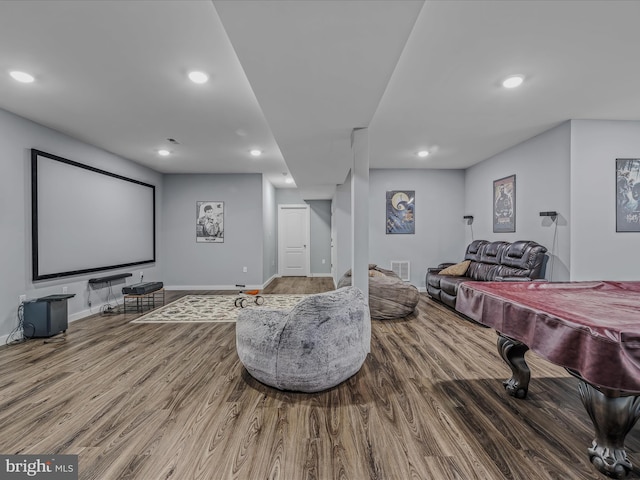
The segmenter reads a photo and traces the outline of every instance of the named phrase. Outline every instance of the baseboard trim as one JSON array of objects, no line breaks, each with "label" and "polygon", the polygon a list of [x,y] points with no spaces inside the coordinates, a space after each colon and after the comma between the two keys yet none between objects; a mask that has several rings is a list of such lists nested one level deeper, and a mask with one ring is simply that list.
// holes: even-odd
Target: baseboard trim
[{"label": "baseboard trim", "polygon": [[[235,290],[237,291],[242,289],[247,290],[255,289],[262,290],[277,278],[281,278],[281,275],[275,274],[267,280],[261,285],[257,284],[246,285],[245,287],[238,287],[235,285],[164,285],[165,290],[183,291],[184,290]],[[312,274],[308,277],[323,277],[332,278],[332,274],[326,274],[322,273],[320,274]]]},{"label": "baseboard trim", "polygon": [[[5,346],[7,341],[9,338],[10,334],[5,334],[7,335],[0,336],[0,345]],[[12,336],[14,340],[22,339],[22,333],[18,334],[10,335]]]},{"label": "baseboard trim", "polygon": [[242,290],[262,289],[264,285],[256,284],[250,284],[243,287],[239,287],[235,285],[165,285],[165,290],[183,291],[184,290],[233,290],[237,291]]},{"label": "baseboard trim", "polygon": [[262,289],[266,288],[268,285],[276,279],[280,277],[278,276],[280,275],[274,274],[268,280],[263,283]]}]

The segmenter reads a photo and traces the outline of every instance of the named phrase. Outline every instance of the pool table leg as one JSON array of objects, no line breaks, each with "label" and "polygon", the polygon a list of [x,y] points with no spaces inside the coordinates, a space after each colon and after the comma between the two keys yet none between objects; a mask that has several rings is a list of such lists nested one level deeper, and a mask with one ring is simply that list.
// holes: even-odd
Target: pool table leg
[{"label": "pool table leg", "polygon": [[522,399],[527,395],[530,378],[530,370],[524,358],[525,354],[529,349],[525,344],[499,333],[497,342],[498,350],[502,358],[508,365],[512,372],[512,377],[503,382],[504,387],[508,394],[517,398]]},{"label": "pool table leg", "polygon": [[581,380],[578,386],[579,393],[583,403],[593,423],[595,431],[595,437],[588,451],[592,463],[601,473],[614,478],[624,478],[632,468],[632,463],[628,460],[624,445],[625,437],[635,424],[640,414],[640,396],[629,395],[615,390],[599,389]]}]

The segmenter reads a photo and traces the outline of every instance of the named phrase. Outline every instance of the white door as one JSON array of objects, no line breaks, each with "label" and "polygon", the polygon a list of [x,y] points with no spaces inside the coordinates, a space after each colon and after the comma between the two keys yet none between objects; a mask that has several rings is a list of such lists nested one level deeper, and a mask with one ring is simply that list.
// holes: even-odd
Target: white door
[{"label": "white door", "polygon": [[310,235],[309,228],[309,205],[279,205],[278,216],[278,250],[279,276],[309,276],[309,271],[310,258],[309,239]]}]

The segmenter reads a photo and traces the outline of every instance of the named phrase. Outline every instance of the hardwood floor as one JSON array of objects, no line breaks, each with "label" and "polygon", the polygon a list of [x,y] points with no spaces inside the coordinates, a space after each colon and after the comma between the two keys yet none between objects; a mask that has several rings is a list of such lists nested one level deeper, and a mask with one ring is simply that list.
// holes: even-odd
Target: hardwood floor
[{"label": "hardwood floor", "polygon": [[[168,479],[189,480],[336,479],[353,480],[376,479],[604,479],[589,463],[586,451],[593,437],[592,427],[577,394],[577,380],[557,367],[530,353],[526,354],[533,375],[527,400],[516,400],[506,395],[501,382],[511,374],[497,353],[495,332],[465,320],[422,294],[417,313],[395,321],[372,321],[372,351],[360,372],[338,387],[316,394],[285,393],[262,385],[250,377],[239,362],[235,348],[235,323],[130,324],[139,314],[98,315],[71,323],[66,334],[50,339],[33,340],[0,349],[0,454],[79,454],[79,479]],[[311,293],[333,289],[330,278],[299,279],[290,277],[273,282],[264,293]],[[630,460],[640,464],[640,435],[634,429],[626,439]],[[194,293],[227,293],[231,292],[167,292],[167,302]]]}]

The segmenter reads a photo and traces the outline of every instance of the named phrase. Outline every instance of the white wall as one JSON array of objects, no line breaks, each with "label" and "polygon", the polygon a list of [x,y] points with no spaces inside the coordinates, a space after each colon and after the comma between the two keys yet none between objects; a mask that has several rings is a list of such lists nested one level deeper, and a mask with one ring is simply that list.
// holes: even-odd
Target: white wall
[{"label": "white wall", "polygon": [[[31,278],[31,230],[30,149],[34,148],[111,172],[156,185],[156,237],[159,249],[161,242],[159,232],[162,227],[162,219],[159,213],[163,195],[162,176],[158,173],[127,160],[0,109],[0,156],[2,164],[0,179],[0,262],[2,269],[0,276],[0,340],[4,341],[5,336],[17,326],[18,296],[26,293],[28,299],[36,298],[62,292],[63,286],[76,296],[68,301],[69,319],[73,320],[100,311],[99,307],[106,301],[107,289],[101,288],[91,291],[92,309],[88,306],[89,291],[87,279],[119,273],[145,271],[145,280],[161,279],[161,261],[159,257],[156,263],[83,275],[33,282]],[[104,235],[117,235],[117,225],[106,225]],[[122,296],[121,289],[124,281],[114,285],[113,292],[119,300]],[[128,283],[138,282],[140,278],[135,275],[127,279]],[[122,212],[123,215],[136,214],[134,205],[131,212]],[[91,249],[90,244],[82,248]]]},{"label": "white wall", "polygon": [[[463,217],[464,201],[464,170],[384,170],[376,169],[370,171],[369,201],[369,243],[369,262],[378,264],[381,268],[390,269],[390,262],[408,260],[410,264],[411,283],[424,291],[426,270],[446,261],[461,261],[466,247]],[[415,190],[415,234],[386,234],[386,192],[394,190]]]},{"label": "white wall", "polygon": [[571,152],[571,228],[573,241],[571,247],[571,279],[576,281],[589,280],[640,280],[640,261],[638,257],[640,250],[640,233],[630,232],[616,232],[615,215],[616,197],[615,158],[640,158],[640,122],[622,121],[573,120],[571,124],[572,147]]},{"label": "white wall", "polygon": [[[174,289],[236,289],[235,284],[244,284],[248,288],[263,288],[263,239],[262,176],[258,174],[184,175],[164,175],[164,199],[162,207],[163,227],[163,248],[161,252],[165,267],[164,273],[165,285]],[[224,243],[196,243],[196,201],[224,201]],[[247,272],[243,273],[243,266],[247,266]]]},{"label": "white wall", "polygon": [[[515,241],[520,240],[533,240],[547,247],[550,257],[545,278],[557,281],[566,281],[570,279],[570,270],[573,263],[570,257],[572,228],[570,228],[572,214],[570,188],[570,176],[573,170],[570,164],[571,128],[569,121],[467,169],[464,190],[466,192],[464,214],[474,215],[473,230],[475,239]],[[493,233],[493,181],[513,174],[516,174],[516,233]],[[552,222],[549,217],[539,217],[540,211],[558,211],[557,223]],[[471,241],[470,228],[466,227],[466,244]]]}]

